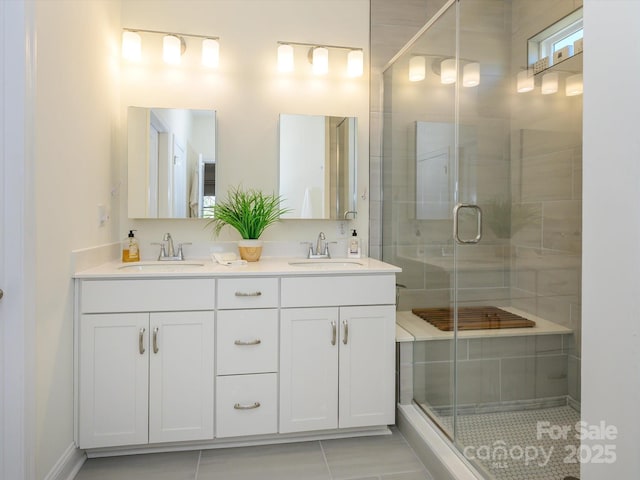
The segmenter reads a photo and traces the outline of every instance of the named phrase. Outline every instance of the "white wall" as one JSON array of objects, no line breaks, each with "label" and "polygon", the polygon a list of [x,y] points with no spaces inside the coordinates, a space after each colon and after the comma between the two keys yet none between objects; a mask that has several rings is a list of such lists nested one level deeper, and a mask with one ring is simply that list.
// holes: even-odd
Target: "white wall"
[{"label": "white wall", "polygon": [[[70,256],[71,250],[118,241],[118,197],[111,194],[115,170],[112,156],[114,132],[118,132],[120,7],[118,3],[107,0],[80,2],[69,0],[37,0],[35,4],[36,37],[35,136],[34,155],[35,159],[36,261],[36,436],[36,479],[44,478],[73,441],[73,294]],[[98,227],[97,204],[116,205],[107,226]]]},{"label": "white wall", "polygon": [[597,426],[601,420],[618,428],[617,440],[593,440],[588,446],[614,444],[617,460],[612,464],[583,463],[580,479],[599,480],[605,478],[637,478],[640,471],[638,406],[640,402],[640,139],[638,133],[638,79],[640,75],[640,31],[636,22],[640,15],[640,3],[636,0],[585,0],[584,21],[585,36],[584,63],[584,158],[583,271],[583,325],[582,416],[584,421]]},{"label": "white wall", "polygon": [[[143,59],[140,65],[122,64],[122,113],[128,105],[212,109],[217,110],[219,195],[225,196],[225,186],[241,184],[246,187],[277,191],[278,179],[278,117],[279,113],[358,116],[358,179],[359,191],[358,218],[352,227],[363,233],[368,232],[368,201],[361,198],[364,189],[369,190],[368,134],[369,90],[368,66],[369,54],[369,0],[275,0],[269,1],[247,0],[169,0],[161,2],[140,0],[122,3],[122,27],[220,36],[220,68],[212,73],[199,66],[200,42],[186,37],[187,47],[181,67],[168,67],[158,60],[160,37],[143,36]],[[276,53],[278,40],[362,47],[365,51],[365,76],[354,79],[347,78],[344,71],[346,51],[330,49],[330,56],[343,59],[330,64],[331,74],[321,78],[312,76],[304,47],[295,49],[296,73],[285,75],[276,71]],[[159,241],[165,231],[171,231],[176,241],[207,242],[212,240],[211,230],[204,230],[205,220],[128,220],[125,209],[120,226],[122,237],[129,228],[136,228],[143,250],[149,242]],[[267,229],[264,240],[314,240],[321,229],[331,241],[337,237],[336,222],[313,220],[288,220]],[[220,240],[233,240],[240,237],[233,231],[223,231]],[[121,150],[121,176],[126,179],[125,151]]]}]

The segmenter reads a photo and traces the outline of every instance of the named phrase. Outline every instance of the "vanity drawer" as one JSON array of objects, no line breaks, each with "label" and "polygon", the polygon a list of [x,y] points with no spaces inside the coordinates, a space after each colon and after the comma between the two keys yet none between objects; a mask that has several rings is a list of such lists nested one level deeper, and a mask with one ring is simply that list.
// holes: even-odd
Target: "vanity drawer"
[{"label": "vanity drawer", "polygon": [[297,277],[287,277],[282,279],[282,299],[281,304],[282,308],[320,306],[378,305],[395,304],[395,274],[389,275],[360,275]]},{"label": "vanity drawer", "polygon": [[277,373],[265,374],[229,376],[217,377],[216,394],[216,438],[240,436],[276,433],[278,413],[277,402]]},{"label": "vanity drawer", "polygon": [[278,278],[238,278],[236,279],[220,279],[218,282],[218,309],[265,308],[274,308],[278,307]]},{"label": "vanity drawer", "polygon": [[225,375],[270,372],[276,372],[278,364],[278,309],[257,309],[255,310],[226,310],[218,312],[217,323],[216,348],[217,362],[217,375]]},{"label": "vanity drawer", "polygon": [[83,280],[81,284],[81,313],[131,312],[209,310],[213,310],[215,305],[215,279],[136,279],[134,280]]}]

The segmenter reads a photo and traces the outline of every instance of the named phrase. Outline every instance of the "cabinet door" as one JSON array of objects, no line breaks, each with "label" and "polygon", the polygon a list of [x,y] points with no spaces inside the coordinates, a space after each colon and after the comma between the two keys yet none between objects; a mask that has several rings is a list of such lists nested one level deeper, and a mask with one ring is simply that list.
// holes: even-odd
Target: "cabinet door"
[{"label": "cabinet door", "polygon": [[144,313],[133,314],[87,314],[81,316],[79,356],[79,447],[90,448],[147,443],[148,437],[148,341],[149,337],[148,324],[149,315]]},{"label": "cabinet door", "polygon": [[395,418],[395,306],[369,306],[367,307],[340,307],[340,322],[339,389],[340,393],[339,408],[339,428],[394,424]]},{"label": "cabinet door", "polygon": [[280,374],[280,433],[284,433],[337,428],[338,400],[338,308],[297,308],[281,310]]},{"label": "cabinet door", "polygon": [[150,358],[149,375],[149,443],[190,440],[213,439],[214,367],[214,311],[203,312],[184,312],[150,313],[149,351]]}]

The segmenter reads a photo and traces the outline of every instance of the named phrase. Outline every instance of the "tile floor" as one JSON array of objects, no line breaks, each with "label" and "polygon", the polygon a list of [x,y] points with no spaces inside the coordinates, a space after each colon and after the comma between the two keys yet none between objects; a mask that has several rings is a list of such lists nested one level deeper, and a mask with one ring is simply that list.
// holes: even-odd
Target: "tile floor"
[{"label": "tile floor", "polygon": [[154,454],[88,459],[74,480],[433,480],[399,431],[393,426],[391,435],[305,442],[299,443]]},{"label": "tile floor", "polygon": [[[488,473],[487,477],[496,480],[562,480],[568,476],[579,477],[580,466],[576,456],[572,454],[579,450],[579,442],[575,437],[575,427],[580,418],[580,414],[568,406],[550,408],[507,412],[462,415],[458,416],[458,429],[462,446],[468,446],[470,455],[477,458]],[[567,438],[551,438],[547,430],[538,430],[538,422],[546,422],[547,427],[559,428],[567,426]],[[509,453],[497,461],[501,452],[498,447],[504,447]],[[442,417],[443,422],[451,427],[451,417]]]}]

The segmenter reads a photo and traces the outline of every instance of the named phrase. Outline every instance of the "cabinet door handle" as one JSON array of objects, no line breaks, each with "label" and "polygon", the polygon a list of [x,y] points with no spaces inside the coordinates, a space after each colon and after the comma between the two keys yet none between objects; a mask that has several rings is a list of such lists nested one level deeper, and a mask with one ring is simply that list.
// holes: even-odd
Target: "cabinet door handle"
[{"label": "cabinet door handle", "polygon": [[332,336],[331,345],[336,345],[337,335],[336,321],[332,321],[331,324],[332,332]]},{"label": "cabinet door handle", "polygon": [[159,350],[157,340],[159,328],[157,327],[155,327],[153,331],[153,353],[156,354],[157,354]]},{"label": "cabinet door handle", "polygon": [[235,294],[236,297],[258,297],[262,295],[262,293],[261,291],[249,292],[242,292],[236,291]]},{"label": "cabinet door handle", "polygon": [[255,402],[252,404],[243,404],[237,403],[234,405],[234,409],[241,410],[247,410],[259,408],[261,406],[260,402]]},{"label": "cabinet door handle", "polygon": [[261,340],[260,339],[257,339],[249,341],[235,340],[234,343],[235,345],[242,346],[258,345],[261,344]]},{"label": "cabinet door handle", "polygon": [[343,344],[345,344],[345,346],[348,342],[348,338],[349,330],[348,323],[346,320],[344,321],[343,322],[344,333],[343,338]]},{"label": "cabinet door handle", "polygon": [[139,341],[138,345],[139,347],[139,351],[140,355],[143,355],[145,352],[146,351],[144,347],[144,334],[146,329],[145,328],[141,328],[139,332]]}]

